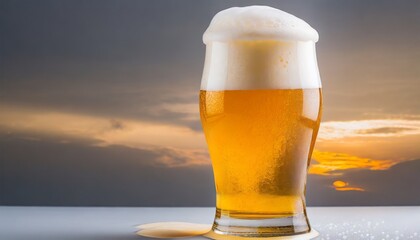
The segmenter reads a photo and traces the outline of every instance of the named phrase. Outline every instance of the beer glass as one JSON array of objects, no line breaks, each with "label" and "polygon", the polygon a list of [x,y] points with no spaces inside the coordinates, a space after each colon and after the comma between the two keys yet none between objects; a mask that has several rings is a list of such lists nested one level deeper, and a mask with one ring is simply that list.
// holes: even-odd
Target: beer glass
[{"label": "beer glass", "polygon": [[315,43],[318,39],[318,33],[301,19],[277,9],[260,6],[240,8],[231,8],[218,13],[213,19],[203,37],[206,48],[206,55],[200,93],[200,115],[213,167],[217,199],[213,231],[217,234],[253,237],[265,237],[301,234],[311,231],[305,208],[305,188],[307,171],[320,123],[321,109],[321,84],[316,60]]}]

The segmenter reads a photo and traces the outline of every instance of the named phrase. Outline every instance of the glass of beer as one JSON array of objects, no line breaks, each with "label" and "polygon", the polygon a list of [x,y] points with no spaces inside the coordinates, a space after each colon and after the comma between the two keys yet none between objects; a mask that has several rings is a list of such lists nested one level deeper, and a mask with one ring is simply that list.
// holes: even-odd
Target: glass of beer
[{"label": "glass of beer", "polygon": [[202,39],[206,45],[206,54],[200,94],[200,115],[213,167],[217,197],[215,218],[213,228],[215,234],[251,237],[264,237],[281,236],[308,233],[310,229],[305,207],[305,194],[306,176],[320,122],[321,112],[321,83],[316,59],[315,44],[318,39],[318,33],[304,21],[290,14],[274,8],[262,6],[225,9],[214,16]]}]

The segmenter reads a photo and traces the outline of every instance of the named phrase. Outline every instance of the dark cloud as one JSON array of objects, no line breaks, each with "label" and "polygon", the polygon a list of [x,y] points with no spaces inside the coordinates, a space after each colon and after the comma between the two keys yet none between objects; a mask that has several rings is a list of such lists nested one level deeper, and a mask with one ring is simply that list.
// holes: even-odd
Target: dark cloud
[{"label": "dark cloud", "polygon": [[[214,206],[215,197],[211,165],[180,167],[168,167],[160,162],[162,157],[169,157],[173,163],[180,165],[188,159],[166,149],[144,150],[118,146],[97,147],[98,141],[67,139],[63,140],[43,137],[32,138],[25,136],[3,135],[0,139],[0,197],[0,205],[44,205],[103,206]],[[420,177],[417,173],[420,168],[420,159],[398,164],[385,171],[357,170],[344,171],[342,176],[330,176],[308,175],[307,200],[309,206],[346,206],[369,205],[420,205],[420,196],[417,192],[417,186],[420,181]],[[362,187],[367,191],[336,191],[332,186],[332,182],[343,179],[352,186]]]},{"label": "dark cloud", "polygon": [[[420,183],[420,175],[417,173],[420,168],[420,159],[400,163],[387,170],[350,170],[346,171],[340,176],[328,176],[308,175],[307,200],[309,205],[322,206],[361,206],[365,205],[369,206],[388,205],[420,205],[420,194],[418,194],[418,183]],[[343,180],[352,186],[361,187],[366,191],[337,191],[332,187],[332,183],[338,180]]]},{"label": "dark cloud", "polygon": [[111,129],[119,130],[124,129],[124,123],[122,121],[111,119],[113,120],[110,120]]},{"label": "dark cloud", "polygon": [[415,1],[407,2],[383,1],[372,3],[353,1],[349,3],[336,3],[329,1],[321,1],[310,3],[303,1],[216,1],[208,2],[184,1],[182,5],[175,1],[57,1],[44,0],[40,1],[1,1],[0,32],[2,38],[0,46],[0,98],[2,103],[59,109],[63,111],[83,112],[114,117],[118,116],[169,122],[189,126],[189,122],[184,122],[168,114],[154,115],[149,112],[163,102],[183,102],[196,103],[200,81],[204,58],[204,46],[200,38],[213,15],[218,11],[227,7],[254,4],[266,4],[286,10],[308,21],[319,31],[321,38],[318,44],[318,57],[323,81],[325,100],[324,120],[360,118],[367,112],[377,112],[417,114],[420,107],[417,100],[419,85],[416,63],[420,60],[417,52],[420,33],[415,30],[420,17],[416,10],[420,7],[420,3]]},{"label": "dark cloud", "polygon": [[149,4],[143,2],[125,1],[120,2],[110,1],[87,2],[45,1],[41,4],[28,1],[5,1],[1,3],[0,33],[3,37],[0,46],[0,86],[0,98],[3,104],[55,109],[62,111],[85,113],[113,117],[122,117],[183,124],[179,119],[184,117],[170,112],[153,113],[159,105],[166,102],[172,103],[197,102],[204,57],[204,46],[201,41],[201,35],[213,13],[209,12],[205,13],[191,10],[195,8],[206,8],[206,3],[191,2],[185,5],[174,2],[160,2]]},{"label": "dark cloud", "polygon": [[[158,122],[175,124],[188,127],[193,130],[201,132],[202,130],[201,122],[199,118],[199,111],[198,107],[199,102],[198,97],[198,91],[197,93],[197,97],[190,100],[192,101],[187,101],[176,98],[174,98],[178,100],[172,100],[164,101],[164,103],[187,103],[185,104],[195,103],[197,106],[196,112],[194,113],[182,112],[178,112],[174,110],[164,109],[161,108],[161,105],[151,106],[146,107],[142,113],[141,119],[146,120]],[[190,118],[193,117],[193,119]]]},{"label": "dark cloud", "polygon": [[57,139],[37,139],[36,141],[14,136],[4,136],[0,137],[0,205],[61,205],[84,206],[213,206],[215,199],[211,168],[207,166],[203,167],[171,168],[156,164],[156,160],[169,152],[154,151],[134,149],[121,146],[95,147],[93,142],[87,140],[81,141],[68,140],[62,143]]}]

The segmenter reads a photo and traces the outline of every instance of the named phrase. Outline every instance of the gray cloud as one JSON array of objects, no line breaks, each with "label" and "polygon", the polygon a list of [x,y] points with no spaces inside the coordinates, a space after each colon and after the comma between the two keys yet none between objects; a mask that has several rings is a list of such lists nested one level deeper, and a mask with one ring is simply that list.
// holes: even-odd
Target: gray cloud
[{"label": "gray cloud", "polygon": [[[420,181],[420,175],[417,173],[420,168],[420,159],[400,163],[387,170],[382,171],[366,170],[350,170],[346,171],[340,176],[330,176],[308,175],[307,198],[308,204],[318,206],[346,206],[351,205],[355,206],[402,205],[420,205],[420,196],[417,185]],[[351,186],[361,187],[367,190],[362,192],[356,191],[337,191],[332,187],[332,183],[337,180],[342,180],[350,183]]]},{"label": "gray cloud", "polygon": [[115,129],[117,130],[124,129],[124,123],[121,121],[116,120],[112,119],[113,120],[110,120],[111,129]]},{"label": "gray cloud", "polygon": [[[186,160],[165,149],[151,150],[134,149],[121,146],[95,147],[96,143],[89,140],[61,139],[12,135],[3,135],[0,139],[1,165],[0,184],[0,205],[61,205],[84,206],[214,206],[215,197],[212,172],[210,165],[171,168],[164,164],[159,164],[159,157],[168,156],[177,164]],[[330,176],[308,175],[307,202],[309,206],[401,205],[419,205],[420,201],[416,183],[420,182],[420,176],[416,173],[420,167],[420,159],[398,164],[386,171],[356,170],[345,171],[342,176]],[[344,180],[352,185],[365,188],[366,192],[339,192],[332,188],[332,183],[337,180]]]},{"label": "gray cloud", "polygon": [[185,125],[197,129],[198,124],[182,121],[171,113],[151,114],[149,110],[155,108],[162,102],[196,103],[204,58],[204,46],[201,41],[201,36],[213,15],[223,8],[253,4],[266,4],[289,11],[311,23],[320,33],[321,38],[318,44],[318,58],[324,85],[325,103],[324,120],[363,118],[366,112],[376,112],[418,114],[419,104],[417,100],[420,74],[415,64],[420,60],[416,51],[420,33],[415,31],[419,17],[416,10],[420,7],[418,2],[406,2],[382,1],[374,4],[356,0],[349,3],[335,3],[327,0],[311,3],[300,1],[281,2],[273,1],[217,1],[207,2],[185,1],[181,4],[175,1],[156,2],[114,1],[87,2],[79,1],[45,1],[35,3],[31,1],[1,1],[0,33],[3,39],[0,45],[0,98],[2,103],[59,109],[63,111],[86,112],[90,114],[139,118]]},{"label": "gray cloud", "polygon": [[211,168],[205,167],[171,168],[155,164],[157,159],[167,152],[134,149],[121,146],[97,147],[91,145],[95,142],[70,140],[63,143],[56,139],[43,139],[31,140],[17,136],[2,136],[0,140],[1,164],[0,184],[0,205],[27,205],[118,206],[206,206],[213,205],[215,200]]},{"label": "gray cloud", "polygon": [[204,56],[204,46],[201,41],[201,35],[211,17],[211,11],[205,14],[209,16],[204,18],[202,13],[191,9],[205,7],[206,2],[198,4],[194,2],[186,6],[173,2],[147,4],[143,2],[121,1],[123,2],[107,1],[85,3],[80,1],[71,2],[59,1],[45,1],[41,4],[35,4],[29,1],[13,2],[6,1],[2,3],[2,14],[0,24],[0,32],[3,37],[0,49],[1,79],[0,98],[4,104],[56,109],[62,111],[88,113],[90,115],[117,116],[188,125],[190,123],[179,120],[184,117],[167,111],[154,114],[155,109],[164,102],[179,103],[198,101],[198,93]]}]

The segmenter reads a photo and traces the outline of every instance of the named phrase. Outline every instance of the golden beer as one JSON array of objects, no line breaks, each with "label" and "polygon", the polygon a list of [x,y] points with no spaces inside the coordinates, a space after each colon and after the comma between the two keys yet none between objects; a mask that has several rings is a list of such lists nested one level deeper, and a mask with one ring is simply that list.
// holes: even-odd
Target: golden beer
[{"label": "golden beer", "polygon": [[303,213],[305,180],[309,161],[315,141],[320,121],[321,89],[296,89],[292,90],[242,90],[220,91],[200,91],[200,110],[203,127],[212,161],[217,192],[217,208],[224,213],[233,217],[248,218],[274,217],[289,216]]},{"label": "golden beer", "polygon": [[282,236],[306,233],[311,231],[305,208],[305,194],[306,176],[320,122],[322,101],[321,84],[316,60],[315,43],[319,35],[309,25],[294,16],[273,8],[258,6],[239,8],[231,8],[216,14],[203,37],[206,47],[206,56],[200,94],[200,114],[203,128],[212,162],[217,196],[216,213],[212,232],[225,236],[234,235],[249,237],[259,237]]}]

